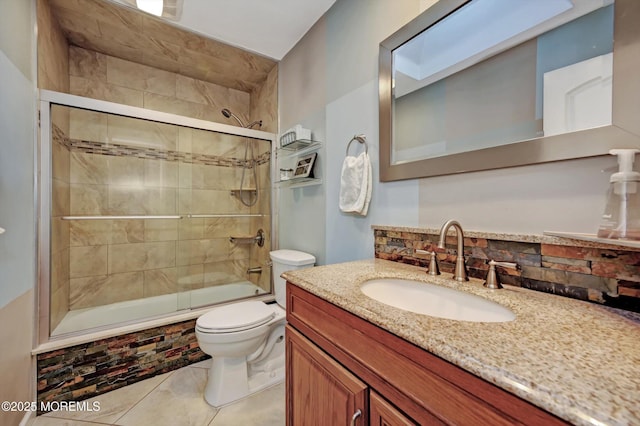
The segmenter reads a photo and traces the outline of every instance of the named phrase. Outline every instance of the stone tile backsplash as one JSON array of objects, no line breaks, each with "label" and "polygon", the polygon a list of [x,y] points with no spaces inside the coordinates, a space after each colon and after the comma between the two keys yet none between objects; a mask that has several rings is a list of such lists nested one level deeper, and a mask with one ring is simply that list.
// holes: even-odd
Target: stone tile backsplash
[{"label": "stone tile backsplash", "polygon": [[[518,270],[497,267],[500,282],[535,290],[640,312],[640,250],[592,243],[582,244],[576,240],[567,240],[560,242],[553,238],[537,237],[522,237],[520,242],[515,235],[506,240],[502,234],[469,233],[471,237],[465,235],[465,257],[469,276],[480,279],[486,279],[489,260],[514,262],[518,264]],[[422,230],[410,228],[374,227],[375,243],[375,257],[405,263],[428,267],[428,256],[415,253],[418,249],[438,252],[441,272],[453,272],[456,256],[456,235],[447,235],[446,250],[437,249],[437,230]]]}]

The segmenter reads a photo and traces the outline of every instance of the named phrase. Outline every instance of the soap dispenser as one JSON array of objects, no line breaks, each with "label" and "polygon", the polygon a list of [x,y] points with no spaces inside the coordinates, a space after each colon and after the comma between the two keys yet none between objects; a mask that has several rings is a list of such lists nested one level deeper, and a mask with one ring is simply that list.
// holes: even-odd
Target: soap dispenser
[{"label": "soap dispenser", "polygon": [[633,171],[633,163],[636,155],[640,150],[636,149],[612,149],[609,154],[618,156],[619,171],[611,176],[609,189],[607,193],[606,205],[598,231],[597,236],[601,238],[640,240],[640,173]]}]

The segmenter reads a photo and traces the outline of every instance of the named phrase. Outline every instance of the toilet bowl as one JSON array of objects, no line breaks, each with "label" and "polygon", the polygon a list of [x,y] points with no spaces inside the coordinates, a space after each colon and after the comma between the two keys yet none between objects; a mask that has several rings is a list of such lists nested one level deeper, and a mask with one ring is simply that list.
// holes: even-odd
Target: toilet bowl
[{"label": "toilet bowl", "polygon": [[246,301],[213,308],[197,319],[195,330],[198,343],[203,352],[212,356],[212,362],[204,395],[205,400],[211,405],[218,407],[235,401],[284,380],[285,363],[284,342],[286,307],[285,280],[279,276],[285,271],[310,267],[315,264],[315,257],[306,253],[292,250],[277,250],[271,252],[273,280],[276,303],[269,304],[258,301]]}]

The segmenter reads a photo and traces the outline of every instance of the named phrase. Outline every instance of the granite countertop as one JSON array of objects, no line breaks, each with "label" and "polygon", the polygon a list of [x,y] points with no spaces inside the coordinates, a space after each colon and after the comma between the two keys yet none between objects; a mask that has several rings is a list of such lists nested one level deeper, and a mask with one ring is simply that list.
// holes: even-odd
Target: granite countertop
[{"label": "granite countertop", "polygon": [[[572,423],[582,425],[640,425],[640,315],[567,298],[510,286],[500,290],[490,290],[482,287],[482,281],[473,279],[465,283],[454,282],[449,274],[433,277],[426,274],[424,268],[378,259],[371,259],[286,272],[282,276],[294,284],[425,349],[430,352]],[[472,293],[496,302],[512,310],[516,316],[515,321],[500,323],[477,323],[442,319],[409,312],[383,304],[367,297],[358,288],[362,282],[376,278],[403,278],[424,281]]]}]

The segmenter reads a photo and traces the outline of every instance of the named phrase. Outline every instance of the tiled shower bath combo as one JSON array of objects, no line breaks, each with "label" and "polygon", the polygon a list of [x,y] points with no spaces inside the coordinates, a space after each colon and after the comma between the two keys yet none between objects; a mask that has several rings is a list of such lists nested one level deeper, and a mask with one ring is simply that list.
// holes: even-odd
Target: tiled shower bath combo
[{"label": "tiled shower bath combo", "polygon": [[[212,303],[202,290],[232,283],[237,284],[228,299],[238,298],[237,291],[248,292],[244,296],[269,292],[270,280],[268,268],[259,274],[246,274],[247,268],[265,266],[268,253],[255,245],[229,242],[231,236],[250,236],[261,228],[270,236],[270,145],[268,141],[251,140],[256,146],[254,159],[244,161],[244,137],[59,106],[52,107],[52,134],[51,303],[51,335],[78,330],[70,322],[75,315],[85,315],[85,310],[119,302],[170,296],[155,300],[162,306],[145,317]],[[251,208],[241,203],[239,193],[242,169],[258,168],[258,182],[253,182],[253,173],[245,173],[243,198],[259,197]],[[83,328],[102,325],[84,322]],[[109,319],[113,322],[127,321],[122,317]]]},{"label": "tiled shower bath combo", "polygon": [[[49,321],[50,335],[56,338],[157,317],[208,305],[265,294],[271,291],[270,267],[267,261],[271,235],[271,141],[53,104],[51,108],[51,184]],[[81,400],[207,358],[200,350],[194,332],[195,319],[183,320],[173,323],[40,353],[37,357],[38,399],[42,401]],[[255,244],[250,238],[260,228],[264,233],[264,245]],[[246,157],[244,149],[253,143],[252,156]]]}]

